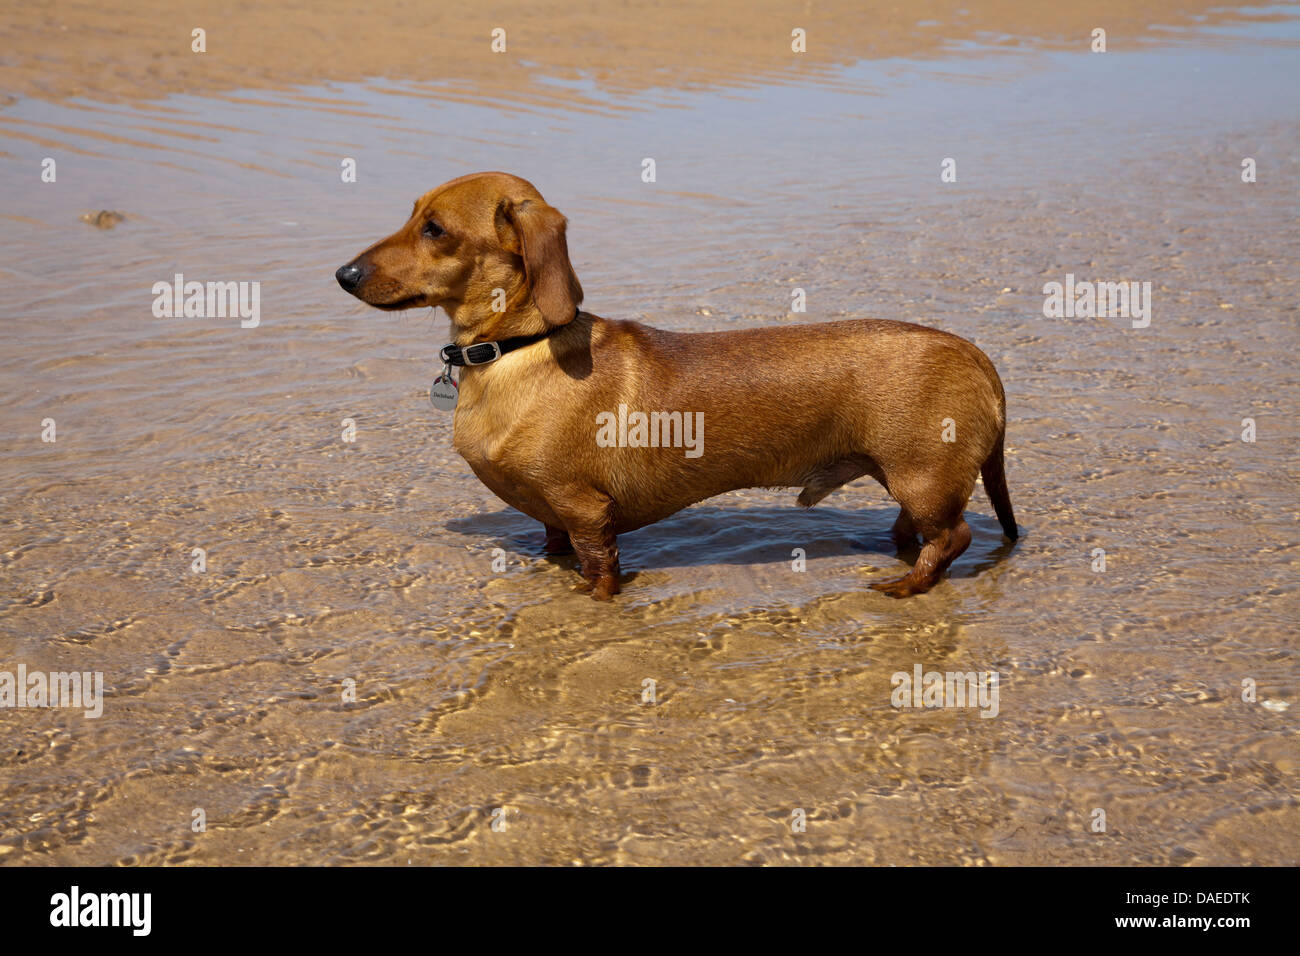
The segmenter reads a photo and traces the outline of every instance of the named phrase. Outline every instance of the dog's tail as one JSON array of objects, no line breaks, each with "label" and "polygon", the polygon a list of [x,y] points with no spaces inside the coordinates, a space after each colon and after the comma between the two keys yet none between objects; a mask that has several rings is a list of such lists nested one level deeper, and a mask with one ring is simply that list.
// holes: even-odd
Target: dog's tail
[{"label": "dog's tail", "polygon": [[1017,539],[1019,535],[1006,481],[1004,466],[1004,447],[1005,425],[1003,432],[999,435],[993,448],[981,468],[981,474],[986,492],[1007,538],[1013,541]]}]

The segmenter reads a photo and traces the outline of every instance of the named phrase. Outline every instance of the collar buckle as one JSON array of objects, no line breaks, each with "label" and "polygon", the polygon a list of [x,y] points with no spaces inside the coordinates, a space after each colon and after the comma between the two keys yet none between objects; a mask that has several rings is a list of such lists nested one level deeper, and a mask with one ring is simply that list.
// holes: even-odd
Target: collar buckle
[{"label": "collar buckle", "polygon": [[461,356],[465,365],[471,366],[487,364],[501,357],[503,353],[498,342],[490,341],[472,345],[461,349]]},{"label": "collar buckle", "polygon": [[443,362],[450,365],[471,366],[487,364],[500,358],[505,353],[498,342],[490,341],[462,347],[453,344],[445,346],[440,350],[439,355]]}]

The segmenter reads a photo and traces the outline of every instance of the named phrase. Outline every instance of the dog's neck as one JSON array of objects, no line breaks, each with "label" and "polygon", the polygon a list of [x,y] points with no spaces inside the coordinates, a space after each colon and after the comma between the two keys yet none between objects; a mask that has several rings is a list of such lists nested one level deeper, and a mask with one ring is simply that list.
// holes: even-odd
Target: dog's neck
[{"label": "dog's neck", "polygon": [[529,301],[526,305],[508,308],[501,312],[472,307],[464,303],[443,305],[451,321],[451,337],[453,344],[463,347],[477,343],[544,334],[551,329],[539,310]]},{"label": "dog's neck", "polygon": [[568,325],[581,314],[581,308],[576,308],[572,319],[560,325],[551,325],[542,316],[541,312],[530,303],[526,308],[512,309],[499,313],[490,312],[485,316],[478,315],[463,304],[444,306],[451,321],[451,343],[464,348],[474,344],[520,338],[546,336]]}]

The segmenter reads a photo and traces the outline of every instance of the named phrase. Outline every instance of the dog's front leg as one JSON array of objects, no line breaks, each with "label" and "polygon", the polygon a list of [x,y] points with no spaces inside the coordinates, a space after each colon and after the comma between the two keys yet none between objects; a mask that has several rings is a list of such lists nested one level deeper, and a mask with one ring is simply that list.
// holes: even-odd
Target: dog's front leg
[{"label": "dog's front leg", "polygon": [[567,497],[563,505],[554,509],[563,520],[572,546],[581,562],[581,571],[584,581],[574,588],[580,592],[589,593],[595,600],[608,600],[620,591],[619,580],[619,556],[612,518],[613,502],[605,496],[588,493],[579,497]]}]

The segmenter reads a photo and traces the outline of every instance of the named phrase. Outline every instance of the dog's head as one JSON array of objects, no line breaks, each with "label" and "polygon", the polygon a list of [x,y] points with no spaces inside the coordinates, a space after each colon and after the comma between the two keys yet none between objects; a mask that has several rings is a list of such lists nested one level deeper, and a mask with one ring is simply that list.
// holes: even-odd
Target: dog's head
[{"label": "dog's head", "polygon": [[388,310],[442,306],[451,317],[457,342],[463,343],[537,334],[572,320],[584,294],[569,261],[565,234],[566,220],[528,181],[502,172],[463,175],[429,192],[416,202],[410,219],[396,233],[370,247],[335,273],[341,287],[369,305]]}]

